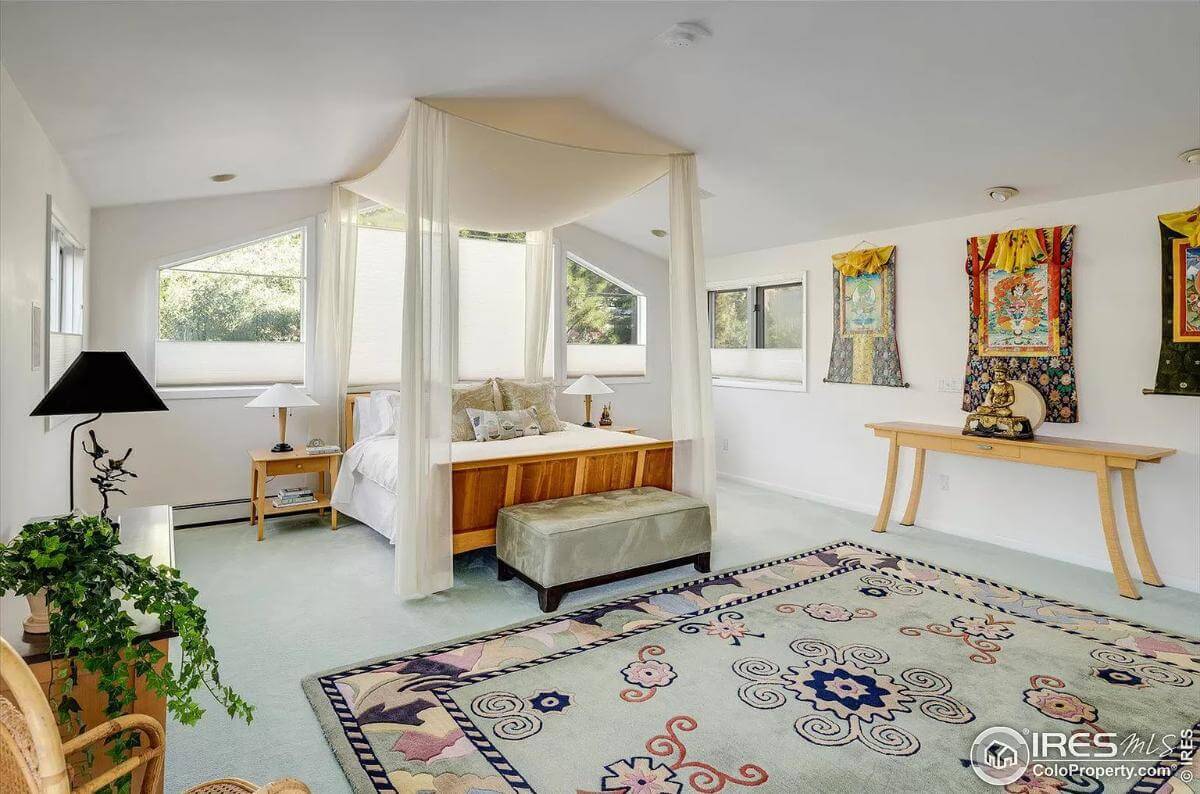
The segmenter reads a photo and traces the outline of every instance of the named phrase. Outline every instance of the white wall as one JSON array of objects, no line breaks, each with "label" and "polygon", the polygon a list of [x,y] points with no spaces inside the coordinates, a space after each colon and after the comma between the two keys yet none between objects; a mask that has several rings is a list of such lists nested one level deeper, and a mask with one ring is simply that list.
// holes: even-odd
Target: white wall
[{"label": "white wall", "polygon": [[[614,425],[638,426],[642,434],[660,438],[670,438],[669,317],[666,261],[578,224],[574,224],[556,230],[555,235],[563,248],[646,295],[646,316],[647,374],[644,379],[607,379],[615,394],[593,398],[593,422],[598,421],[601,404],[611,401]],[[559,397],[558,408],[563,419],[583,422],[583,398],[564,395]]]},{"label": "white wall", "polygon": [[[69,423],[61,423],[47,433],[44,420],[28,416],[45,391],[43,369],[31,369],[31,304],[35,301],[45,309],[46,229],[46,198],[49,193],[68,228],[84,247],[89,247],[89,203],[23,99],[5,68],[0,64],[0,374],[0,540],[10,539],[28,518],[66,511],[68,499],[66,481]],[[85,318],[91,308],[85,304]]]},{"label": "white wall", "polygon": [[[1200,590],[1200,398],[1143,395],[1141,389],[1153,385],[1160,342],[1160,244],[1156,214],[1193,207],[1200,198],[1200,179],[887,230],[879,230],[725,257],[709,262],[710,280],[808,270],[809,393],[790,393],[713,388],[721,473],[872,514],[879,508],[887,445],[862,426],[868,421],[907,420],[962,426],[961,394],[936,392],[937,378],[963,378],[968,333],[967,280],[964,269],[966,237],[1018,227],[1075,224],[1074,286],[1074,339],[1081,422],[1071,425],[1046,423],[1040,434],[1179,448],[1177,455],[1137,472],[1142,514],[1155,560],[1167,584]],[[1100,528],[1094,478],[1084,473],[933,454],[928,459],[919,525],[1106,570],[1108,563]],[[832,337],[832,254],[852,247],[865,238],[874,244],[897,244],[897,317],[901,364],[910,389],[824,383]],[[911,474],[911,450],[903,453],[893,517],[903,510]],[[979,561],[978,572],[987,573],[986,559]]]},{"label": "white wall", "polygon": [[[327,209],[328,188],[313,188],[99,209],[93,213],[91,288],[97,310],[91,314],[91,348],[127,350],[149,378],[152,327],[147,316],[156,288],[155,269],[163,260],[315,215]],[[249,397],[182,399],[165,396],[169,412],[105,416],[98,424],[98,436],[112,447],[135,447],[129,464],[139,477],[130,483],[128,497],[115,496],[122,504],[182,504],[246,498],[248,491],[248,449],[274,444],[276,425],[268,412],[243,408]],[[644,292],[648,299],[648,378],[645,382],[614,384],[614,415],[618,423],[637,424],[651,434],[669,433],[666,279],[665,262],[578,225],[558,230],[564,247]],[[245,504],[177,513],[175,521],[183,523],[246,515]],[[289,439],[293,446],[309,438],[306,412],[297,410],[289,421]],[[582,421],[580,398],[563,398],[559,401],[564,418]]]},{"label": "white wall", "polygon": [[[91,293],[94,299],[90,328],[92,349],[127,351],[149,379],[152,375],[149,359],[153,337],[148,311],[157,288],[156,265],[163,260],[317,215],[328,209],[328,187],[310,188],[98,209],[92,215]],[[169,412],[104,416],[97,425],[97,435],[112,448],[135,447],[129,465],[139,478],[130,482],[128,497],[114,496],[122,504],[186,504],[248,497],[248,449],[270,447],[277,439],[277,426],[269,411],[244,409],[248,396],[226,398],[166,399]],[[178,523],[247,515],[245,504],[215,509],[190,511],[175,515]],[[288,439],[294,446],[309,438],[305,412],[298,409],[288,421]]]}]

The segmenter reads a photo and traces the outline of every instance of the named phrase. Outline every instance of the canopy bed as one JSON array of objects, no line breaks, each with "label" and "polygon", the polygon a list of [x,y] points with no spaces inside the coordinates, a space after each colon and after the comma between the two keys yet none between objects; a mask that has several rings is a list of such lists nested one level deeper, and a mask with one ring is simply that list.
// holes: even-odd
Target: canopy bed
[{"label": "canopy bed", "polygon": [[[453,553],[493,544],[496,511],[501,507],[560,496],[657,484],[713,504],[715,477],[705,286],[695,155],[575,99],[452,99],[414,100],[399,139],[385,159],[367,175],[334,186],[320,278],[317,319],[316,396],[322,405],[346,405],[340,437],[353,432],[356,396],[346,397],[355,285],[355,220],[359,196],[403,212],[407,220],[403,289],[396,299],[401,316],[401,382],[394,398],[394,433],[361,441],[347,450],[343,481],[363,483],[371,465],[390,471],[376,490],[368,522],[393,539],[396,547],[395,591],[402,596],[424,596],[453,586]],[[551,314],[554,228],[582,219],[666,176],[670,186],[670,277],[671,441],[579,428],[547,436],[480,443],[451,441],[451,408],[453,328],[451,238],[459,228],[526,233],[525,380],[542,380]]]},{"label": "canopy bed", "polygon": [[[673,443],[638,435],[582,427],[568,423],[562,432],[489,442],[452,441],[452,548],[454,554],[495,545],[497,514],[502,507],[569,496],[647,486],[671,490]],[[343,443],[348,452],[334,495],[335,505],[395,542],[395,527],[391,518],[397,506],[395,436],[374,434],[361,439],[361,412],[368,409],[372,394],[359,393],[346,396]]]}]

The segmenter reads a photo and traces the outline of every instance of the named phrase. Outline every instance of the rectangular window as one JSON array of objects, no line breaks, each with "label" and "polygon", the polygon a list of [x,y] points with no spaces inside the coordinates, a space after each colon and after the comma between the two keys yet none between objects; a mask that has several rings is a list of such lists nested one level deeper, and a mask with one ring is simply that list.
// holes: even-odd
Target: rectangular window
[{"label": "rectangular window", "polygon": [[47,270],[47,304],[46,387],[52,386],[81,351],[83,346],[85,263],[85,252],[68,232],[58,224],[57,218],[53,218]]},{"label": "rectangular window", "polygon": [[357,221],[356,287],[349,372],[349,381],[352,386],[381,386],[399,384],[401,375],[401,311],[406,250],[406,223],[402,214],[383,206],[376,206],[359,210]]},{"label": "rectangular window", "polygon": [[155,356],[156,384],[161,387],[263,385],[279,382],[302,384],[305,379],[305,353],[309,308],[308,279],[313,267],[309,225],[305,225],[163,267],[158,273],[158,331]]},{"label": "rectangular window", "polygon": [[566,293],[565,339],[566,343],[566,374],[569,379],[588,373],[601,377],[642,376],[646,375],[645,297],[575,255],[567,254],[565,258]]},{"label": "rectangular window", "polygon": [[772,381],[804,384],[806,367],[805,334],[805,286],[802,278],[752,283],[709,290],[709,315],[712,371],[715,381]]},{"label": "rectangular window", "polygon": [[524,372],[525,282],[526,247],[523,233],[493,233],[461,230],[458,241],[457,298],[458,333],[457,352],[457,379],[469,382],[485,380],[490,377],[523,378]]}]

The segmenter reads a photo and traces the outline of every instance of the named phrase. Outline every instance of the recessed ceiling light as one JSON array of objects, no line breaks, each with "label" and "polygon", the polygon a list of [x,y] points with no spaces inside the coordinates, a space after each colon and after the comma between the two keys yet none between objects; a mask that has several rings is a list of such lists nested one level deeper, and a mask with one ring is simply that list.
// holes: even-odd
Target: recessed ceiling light
[{"label": "recessed ceiling light", "polygon": [[681,22],[671,27],[660,37],[664,44],[673,48],[683,48],[690,47],[701,39],[711,37],[712,33],[703,25],[693,22]]},{"label": "recessed ceiling light", "polygon": [[211,181],[219,183],[229,182],[235,179],[237,175],[232,173],[223,173],[221,174],[216,174],[209,177]]},{"label": "recessed ceiling light", "polygon": [[1200,165],[1200,148],[1193,148],[1180,153],[1179,158],[1190,165]]},{"label": "recessed ceiling light", "polygon": [[1008,186],[997,186],[987,189],[987,196],[996,202],[1003,203],[1018,195],[1018,189]]},{"label": "recessed ceiling light", "polygon": [[656,228],[649,231],[654,236],[660,238],[664,238],[668,236],[668,232],[663,229]]}]

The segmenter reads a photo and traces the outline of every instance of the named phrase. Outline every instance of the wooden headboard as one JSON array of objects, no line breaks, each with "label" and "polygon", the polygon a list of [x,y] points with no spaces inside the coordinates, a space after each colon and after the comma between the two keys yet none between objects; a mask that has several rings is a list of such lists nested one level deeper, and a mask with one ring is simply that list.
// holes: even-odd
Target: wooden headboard
[{"label": "wooden headboard", "polygon": [[370,393],[348,393],[345,398],[344,405],[342,436],[341,441],[343,452],[356,442],[354,416],[356,401],[369,399]]}]

